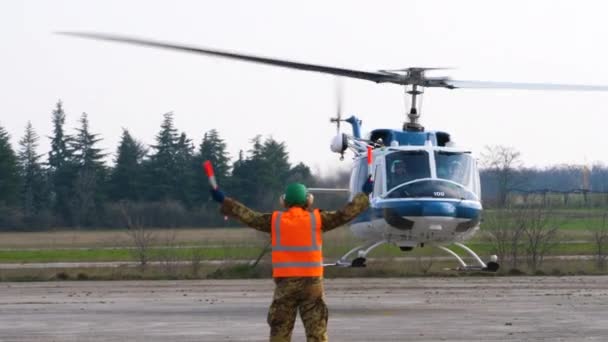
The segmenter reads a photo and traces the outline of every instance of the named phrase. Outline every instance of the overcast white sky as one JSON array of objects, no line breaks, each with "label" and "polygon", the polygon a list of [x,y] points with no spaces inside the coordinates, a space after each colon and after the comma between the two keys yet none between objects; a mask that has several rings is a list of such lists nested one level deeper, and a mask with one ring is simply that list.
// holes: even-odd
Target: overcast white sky
[{"label": "overcast white sky", "polygon": [[[286,142],[294,162],[302,161],[325,172],[339,165],[348,165],[329,151],[329,142],[336,129],[327,122],[334,113],[334,77],[195,55],[52,35],[53,31],[91,31],[130,35],[314,63],[367,70],[399,68],[412,66],[453,67],[457,69],[434,73],[469,80],[608,84],[607,3],[600,1],[316,1],[103,1],[1,1],[0,6],[0,95],[0,124],[11,133],[14,147],[29,119],[43,138],[51,133],[50,113],[58,99],[63,100],[68,115],[67,128],[73,129],[82,111],[88,112],[92,130],[103,135],[103,147],[113,154],[123,126],[145,143],[151,143],[165,112],[174,110],[177,128],[186,132],[198,146],[204,131],[216,127],[227,142],[232,156],[249,147],[249,139],[259,133]],[[608,143],[605,138],[608,109],[608,93],[538,92],[529,91],[429,89],[425,95],[422,122],[428,129],[449,131],[459,144],[472,148],[478,155],[486,144],[510,145],[521,151],[526,165],[541,166],[559,163],[608,162]],[[367,81],[345,80],[345,115],[355,114],[364,120],[364,131],[375,128],[401,128],[405,110],[401,87],[394,85],[377,85]],[[48,151],[48,139],[42,138],[41,152]]]}]

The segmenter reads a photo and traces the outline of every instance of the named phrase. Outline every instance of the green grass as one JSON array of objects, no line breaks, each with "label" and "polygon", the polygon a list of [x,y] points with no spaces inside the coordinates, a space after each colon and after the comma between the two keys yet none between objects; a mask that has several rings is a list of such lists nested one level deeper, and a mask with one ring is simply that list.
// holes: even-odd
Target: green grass
[{"label": "green grass", "polygon": [[[107,249],[95,248],[90,249],[59,249],[19,250],[6,250],[0,251],[0,262],[9,263],[58,262],[69,262],[136,261],[135,250],[124,248]],[[256,257],[261,251],[261,248],[249,246],[238,247],[232,246],[209,248],[154,248],[149,250],[149,256],[150,260],[161,260],[169,255],[171,259],[182,260],[191,260],[195,250],[201,259],[208,260],[239,259],[247,259]]]},{"label": "green grass", "polygon": [[[128,248],[133,243],[124,231],[55,231],[32,233],[0,233],[0,247],[7,249],[0,251],[0,263],[71,262],[136,261],[135,250]],[[195,251],[201,260],[250,260],[257,257],[268,240],[269,235],[245,228],[235,229],[196,229],[152,230],[156,236],[154,247],[150,249],[149,260],[191,260]],[[593,231],[603,226],[603,216],[607,209],[557,209],[552,212],[552,223],[559,227],[559,242],[550,251],[549,255],[589,255],[594,254]],[[334,260],[362,242],[354,237],[347,228],[339,228],[324,235],[324,255],[329,260]],[[411,256],[448,255],[433,247],[417,248],[410,252],[403,252],[393,245],[384,245],[372,251],[370,258],[385,258]],[[489,237],[489,225],[493,216],[497,215],[498,210],[493,209],[485,211],[488,228],[482,222],[481,231],[466,244],[483,257],[493,253]],[[166,249],[165,237],[173,236],[177,238]],[[463,257],[467,254],[458,248],[453,249]],[[170,246],[178,246],[182,248],[174,248]]]},{"label": "green grass", "polygon": [[[566,231],[575,230],[592,230],[590,231],[601,229],[604,225],[604,215],[608,215],[608,208],[603,209],[599,208],[595,208],[591,209],[556,209],[551,211],[551,215],[550,224],[558,227],[558,229]],[[500,210],[494,209],[486,209],[484,212],[484,221],[490,222],[494,221],[493,218],[497,215]],[[481,228],[484,229],[484,224],[482,223]],[[608,220],[605,224],[608,225]]]},{"label": "green grass", "polygon": [[[134,249],[120,248],[111,249],[103,248],[92,248],[90,249],[59,249],[19,250],[6,250],[0,251],[0,262],[5,263],[88,262],[137,261]],[[192,260],[193,253],[197,253],[201,260],[222,260],[255,259],[261,252],[263,247],[255,246],[219,246],[212,248],[156,248],[150,249],[148,254],[149,260],[164,260],[168,257],[172,260]],[[434,247],[417,248],[410,252],[403,252],[397,247],[390,245],[383,245],[372,251],[368,257],[377,258],[415,256],[444,255]],[[593,254],[595,246],[590,242],[578,242],[574,243],[559,243],[552,248],[549,255],[586,255]],[[325,245],[324,254],[326,258],[333,259],[340,257],[353,247],[352,245]],[[491,242],[472,242],[467,245],[481,255],[493,254]],[[454,251],[463,256],[468,255],[462,250],[455,247]]]},{"label": "green grass", "polygon": [[564,230],[597,230],[602,229],[603,225],[603,218],[599,217],[594,217],[590,218],[574,220],[572,219],[558,223],[559,229]]}]

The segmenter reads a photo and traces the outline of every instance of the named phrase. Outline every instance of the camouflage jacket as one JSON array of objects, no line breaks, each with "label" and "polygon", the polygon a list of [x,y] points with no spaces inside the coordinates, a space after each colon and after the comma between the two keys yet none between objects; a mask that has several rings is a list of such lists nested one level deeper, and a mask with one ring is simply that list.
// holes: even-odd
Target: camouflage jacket
[{"label": "camouflage jacket", "polygon": [[[358,193],[351,202],[347,203],[342,209],[335,211],[326,211],[320,210],[321,222],[321,228],[323,233],[346,224],[369,207],[369,197],[364,193]],[[231,198],[226,197],[220,209],[223,214],[237,219],[246,225],[259,231],[271,233],[271,223],[272,213],[259,213],[247,207],[241,203]]]}]

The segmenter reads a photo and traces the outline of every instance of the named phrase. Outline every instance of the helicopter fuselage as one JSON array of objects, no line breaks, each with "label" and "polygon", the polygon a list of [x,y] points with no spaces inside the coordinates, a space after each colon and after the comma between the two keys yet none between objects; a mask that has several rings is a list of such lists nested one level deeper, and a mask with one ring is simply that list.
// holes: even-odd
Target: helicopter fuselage
[{"label": "helicopter fuselage", "polygon": [[349,227],[356,236],[366,240],[383,240],[398,246],[405,250],[426,244],[444,245],[466,240],[478,230],[482,212],[479,181],[479,175],[476,164],[469,151],[451,146],[449,134],[442,132],[416,132],[385,130],[373,130],[369,138],[377,147],[373,149],[373,162],[369,165],[367,155],[362,153],[356,154],[352,170],[349,189],[352,195],[357,193],[368,176],[372,175],[375,183],[374,190],[370,197],[370,209],[358,216]]}]

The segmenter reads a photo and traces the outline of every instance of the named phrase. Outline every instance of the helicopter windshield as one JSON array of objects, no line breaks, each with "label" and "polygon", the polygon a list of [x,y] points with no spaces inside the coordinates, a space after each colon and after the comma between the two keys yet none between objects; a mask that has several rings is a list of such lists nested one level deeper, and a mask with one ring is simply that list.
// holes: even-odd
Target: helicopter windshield
[{"label": "helicopter windshield", "polygon": [[386,155],[387,180],[387,189],[389,190],[401,184],[418,179],[431,177],[429,162],[429,157],[427,151],[398,151]]},{"label": "helicopter windshield", "polygon": [[[461,152],[434,151],[434,156],[436,168],[436,176],[431,179],[423,179],[431,177],[421,173],[415,175],[414,179],[408,179],[400,183],[408,182],[412,180],[416,181],[401,185],[397,184],[390,187],[386,198],[419,198],[423,197],[449,199],[472,200],[479,200],[480,196],[479,189],[479,176],[473,159],[470,154]],[[418,161],[417,165],[421,166],[424,161]],[[410,152],[399,152],[402,153],[412,153]],[[396,160],[393,156],[392,161]],[[389,154],[386,159],[389,160]],[[392,171],[389,169],[388,174]],[[390,161],[387,165],[391,165]]]},{"label": "helicopter windshield", "polygon": [[473,161],[471,155],[469,154],[458,152],[435,151],[435,159],[437,175],[437,178],[450,180],[463,185],[467,188],[471,188],[471,173],[473,165]]}]

